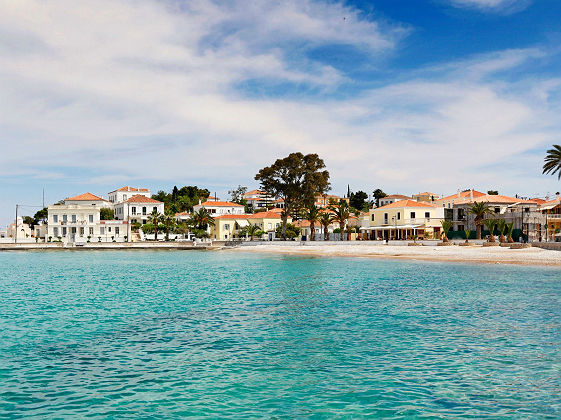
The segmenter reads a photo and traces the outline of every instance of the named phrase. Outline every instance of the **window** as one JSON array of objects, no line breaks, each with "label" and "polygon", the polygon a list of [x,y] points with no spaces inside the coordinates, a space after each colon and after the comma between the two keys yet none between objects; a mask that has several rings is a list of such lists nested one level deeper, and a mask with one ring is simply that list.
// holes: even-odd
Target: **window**
[{"label": "window", "polygon": [[430,218],[430,212],[425,212],[425,218]]},{"label": "window", "polygon": [[100,235],[104,235],[105,233],[105,227],[100,227]]},{"label": "window", "polygon": [[108,232],[111,233],[111,227],[109,225],[108,229]]},{"label": "window", "polygon": [[89,235],[93,235],[94,231],[94,229],[95,228],[91,227],[89,229]]},{"label": "window", "polygon": [[70,229],[71,234],[74,234],[75,235],[77,231],[77,228],[75,227],[71,227],[71,231]]},{"label": "window", "polygon": [[76,221],[76,215],[73,214],[71,217],[71,220],[74,224]]},{"label": "window", "polygon": [[58,215],[53,215],[53,221],[54,223],[58,223]]},{"label": "window", "polygon": [[410,218],[413,219],[415,219],[416,215],[416,214],[415,212],[411,212],[410,214]]},{"label": "window", "polygon": [[375,216],[373,213],[371,216],[371,221],[374,222],[375,220]]},{"label": "window", "polygon": [[230,230],[230,225],[229,224],[225,224],[224,227],[225,230]]},{"label": "window", "polygon": [[56,238],[57,237],[60,235],[58,234],[59,230],[58,227],[55,227],[53,230],[53,234]]},{"label": "window", "polygon": [[63,216],[63,222],[67,222],[67,216],[65,213]]},{"label": "window", "polygon": [[136,207],[133,206],[131,209],[131,211],[132,215],[136,215]]},{"label": "window", "polygon": [[496,214],[500,213],[500,207],[496,207],[495,206],[494,211]]},{"label": "window", "polygon": [[64,227],[62,229],[62,236],[66,236],[67,234],[67,229],[68,228]]},{"label": "window", "polygon": [[119,227],[115,227],[115,234],[118,236],[120,233],[120,229]]},{"label": "window", "polygon": [[94,221],[94,215],[89,215],[89,223],[93,223]]},{"label": "window", "polygon": [[401,213],[399,212],[397,212],[397,220],[400,220]]},{"label": "window", "polygon": [[529,213],[530,212],[530,208],[528,207],[524,209],[524,212]]},{"label": "window", "polygon": [[153,207],[153,211],[157,211],[157,207]]},{"label": "window", "polygon": [[147,208],[146,207],[142,207],[142,214],[144,215],[148,214],[145,212],[147,212]]},{"label": "window", "polygon": [[123,196],[123,200],[127,200],[127,196],[125,193]]},{"label": "window", "polygon": [[85,228],[84,227],[80,227],[80,235],[83,236],[85,232]]},{"label": "window", "polygon": [[464,220],[465,215],[464,214],[464,209],[460,209],[462,208],[458,209],[458,220]]},{"label": "window", "polygon": [[387,225],[388,221],[388,213],[384,213],[384,223],[386,223]]}]

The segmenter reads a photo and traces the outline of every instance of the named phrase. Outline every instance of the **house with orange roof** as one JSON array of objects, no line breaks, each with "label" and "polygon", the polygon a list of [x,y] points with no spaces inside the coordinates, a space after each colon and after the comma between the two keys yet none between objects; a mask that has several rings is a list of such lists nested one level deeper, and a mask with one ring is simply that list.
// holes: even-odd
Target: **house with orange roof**
[{"label": "house with orange roof", "polygon": [[427,202],[421,202],[410,199],[406,199],[398,201],[376,208],[371,209],[360,218],[360,229],[363,233],[364,239],[379,240],[401,240],[410,238],[415,235],[426,238],[440,238],[441,230],[441,222],[444,218],[444,210],[443,208]]},{"label": "house with orange roof", "polygon": [[502,195],[485,194],[480,196],[471,196],[456,200],[453,205],[452,213],[446,215],[448,220],[453,221],[453,226],[452,231],[462,231],[466,229],[476,231],[475,216],[469,212],[471,207],[475,202],[483,202],[490,208],[492,213],[485,218],[503,219],[507,223],[513,222],[514,229],[521,230],[524,235],[531,241],[539,241],[545,237],[545,216],[540,210],[540,205],[534,200],[523,199],[519,197],[513,197]]},{"label": "house with orange roof", "polygon": [[118,220],[127,220],[131,223],[135,223],[146,224],[148,220],[148,216],[154,211],[163,215],[165,210],[164,203],[146,196],[144,195],[136,194],[124,201],[118,203],[114,205],[115,219]]},{"label": "house with orange roof", "polygon": [[271,211],[260,212],[253,214],[222,214],[214,217],[214,226],[209,226],[209,234],[211,239],[218,240],[230,240],[242,237],[240,230],[250,225],[257,225],[261,229],[268,240],[274,239],[276,229],[281,223],[281,217],[280,212],[271,210]]},{"label": "house with orange roof", "polygon": [[440,199],[442,197],[438,194],[434,193],[428,192],[421,192],[417,194],[412,194],[412,199],[421,202],[433,202]]},{"label": "house with orange roof", "polygon": [[347,205],[349,202],[349,198],[337,196],[338,195],[328,194],[324,194],[322,195],[317,195],[315,198],[315,203],[314,201],[315,206],[321,208],[325,208],[332,204],[333,203],[337,203],[341,200],[347,201]]},{"label": "house with orange roof", "polygon": [[[246,201],[249,207],[250,207],[254,210],[260,208],[267,208],[273,206],[275,206],[279,203],[276,203],[277,198],[270,195],[265,191],[257,189],[254,189],[243,194],[243,197]],[[282,201],[283,206],[285,201]]]},{"label": "house with orange roof", "polygon": [[207,201],[203,202],[199,201],[199,203],[193,207],[194,211],[197,212],[204,207],[213,217],[227,214],[244,214],[245,212],[244,206],[236,203],[224,201]]},{"label": "house with orange roof", "polygon": [[108,193],[109,201],[114,204],[123,202],[136,195],[140,195],[146,197],[151,197],[150,190],[146,188],[138,188],[126,186],[113,191]]},{"label": "house with orange roof", "polygon": [[111,207],[109,202],[103,198],[88,192],[73,197],[67,198],[63,201],[65,205],[91,205],[103,207]]},{"label": "house with orange roof", "polygon": [[379,206],[381,207],[398,201],[411,199],[411,197],[409,196],[398,194],[391,194],[379,199]]},{"label": "house with orange roof", "polygon": [[539,204],[539,208],[540,212],[544,215],[545,233],[547,241],[561,241],[561,198],[558,193],[555,199]]}]

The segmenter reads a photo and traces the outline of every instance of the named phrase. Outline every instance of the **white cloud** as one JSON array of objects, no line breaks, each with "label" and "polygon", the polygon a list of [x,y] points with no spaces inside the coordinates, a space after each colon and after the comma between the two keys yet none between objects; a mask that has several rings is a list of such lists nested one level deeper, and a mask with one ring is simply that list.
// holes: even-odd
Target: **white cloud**
[{"label": "white cloud", "polygon": [[552,141],[558,127],[554,107],[558,107],[558,82],[550,80],[493,81],[492,74],[521,65],[546,53],[537,49],[505,51],[431,69],[408,81],[365,91],[357,97],[339,100],[303,96],[299,98],[247,97],[235,86],[251,79],[329,92],[345,80],[345,76],[332,67],[308,59],[300,51],[324,45],[348,44],[375,59],[393,50],[406,30],[366,19],[349,7],[314,0],[296,1],[229,2],[226,7],[204,0],[170,4],[153,1],[98,0],[94,2],[15,0],[5,2],[0,17],[0,105],[0,138],[3,154],[0,177],[71,177],[80,185],[119,183],[143,178],[156,182],[212,184],[217,187],[251,183],[256,170],[274,159],[295,150],[320,153],[332,171],[334,187],[340,192],[347,183],[411,192],[418,188],[450,192],[461,186],[484,186],[533,189],[536,177],[523,177],[517,167],[532,165],[532,173],[539,174],[540,159],[527,160],[524,154]]},{"label": "white cloud", "polygon": [[473,8],[486,11],[513,13],[524,9],[531,4],[531,0],[450,0],[452,5],[458,7]]}]

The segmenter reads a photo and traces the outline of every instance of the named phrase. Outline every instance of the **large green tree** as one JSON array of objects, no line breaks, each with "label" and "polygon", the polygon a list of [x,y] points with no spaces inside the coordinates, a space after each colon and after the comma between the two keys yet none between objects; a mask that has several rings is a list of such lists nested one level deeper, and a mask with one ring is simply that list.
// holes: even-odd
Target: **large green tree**
[{"label": "large green tree", "polygon": [[376,206],[379,207],[379,203],[380,199],[385,197],[388,195],[380,189],[377,189],[373,191],[373,198],[374,196]]},{"label": "large green tree", "polygon": [[561,180],[561,145],[553,145],[551,149],[547,151],[547,154],[544,160],[543,170],[543,174],[548,174],[555,175],[557,172],[558,180]]},{"label": "large green tree", "polygon": [[38,211],[37,211],[33,217],[35,222],[34,225],[36,225],[40,222],[46,223],[48,219],[48,210],[46,207],[42,209]]},{"label": "large green tree", "polygon": [[367,206],[368,195],[366,192],[362,191],[358,191],[355,193],[351,193],[350,196],[349,203],[352,208],[359,210],[365,210],[365,206]]},{"label": "large green tree", "polygon": [[284,199],[285,208],[281,215],[282,222],[281,233],[282,238],[286,240],[286,227],[288,217],[301,209],[313,205],[317,195],[325,194],[330,188],[329,173],[325,168],[325,162],[316,154],[309,154],[305,155],[299,152],[295,152],[284,158],[276,160],[272,165],[261,169],[255,176],[255,180],[259,181],[263,190],[272,196]]},{"label": "large green tree", "polygon": [[103,220],[114,220],[114,210],[110,208],[101,208],[100,211],[100,219]]}]

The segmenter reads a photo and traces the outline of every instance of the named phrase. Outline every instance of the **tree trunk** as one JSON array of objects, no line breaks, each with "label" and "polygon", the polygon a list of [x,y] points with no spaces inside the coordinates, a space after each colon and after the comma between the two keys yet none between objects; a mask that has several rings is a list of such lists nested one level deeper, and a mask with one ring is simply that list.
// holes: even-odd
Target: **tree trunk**
[{"label": "tree trunk", "polygon": [[481,230],[481,225],[477,223],[476,226],[476,239],[480,240],[481,238],[482,228]]},{"label": "tree trunk", "polygon": [[157,241],[157,236],[158,232],[157,225],[155,225],[154,228],[155,237],[155,241]]},{"label": "tree trunk", "polygon": [[288,216],[288,215],[283,212],[281,215],[282,225],[281,236],[283,240],[286,240],[286,227]]},{"label": "tree trunk", "polygon": [[315,226],[314,222],[310,222],[310,239],[311,241],[315,241]]},{"label": "tree trunk", "polygon": [[344,221],[342,222],[340,222],[341,239],[342,241],[346,240],[344,239],[345,231],[345,225]]},{"label": "tree trunk", "polygon": [[328,241],[329,239],[329,237],[328,226],[324,226],[323,231],[324,237],[324,241]]}]

